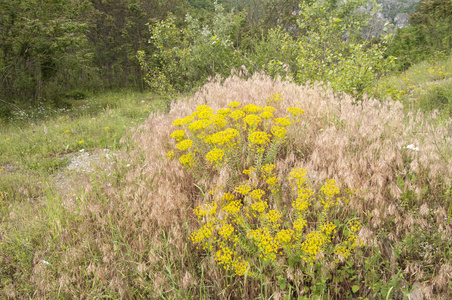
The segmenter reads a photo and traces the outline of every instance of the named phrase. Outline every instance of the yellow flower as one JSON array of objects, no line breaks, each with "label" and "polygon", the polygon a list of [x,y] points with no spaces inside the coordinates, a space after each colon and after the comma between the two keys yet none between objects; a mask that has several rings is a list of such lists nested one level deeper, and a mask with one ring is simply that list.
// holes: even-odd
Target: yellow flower
[{"label": "yellow flower", "polygon": [[250,176],[251,172],[252,171],[254,170],[255,172],[256,168],[254,167],[250,167],[249,169],[245,169],[244,168],[243,173]]},{"label": "yellow flower", "polygon": [[250,142],[254,144],[260,145],[269,143],[270,141],[268,134],[264,132],[260,131],[255,131],[257,132],[253,132],[249,137]]},{"label": "yellow flower", "polygon": [[244,112],[240,110],[236,110],[229,114],[229,117],[237,121],[239,119],[244,117],[245,115],[245,113]]},{"label": "yellow flower", "polygon": [[182,141],[177,144],[176,147],[180,150],[182,151],[190,149],[193,145],[193,141],[189,139]]},{"label": "yellow flower", "polygon": [[239,131],[233,128],[228,128],[228,129],[213,134],[205,138],[205,142],[211,144],[215,144],[222,145],[230,143],[234,138],[235,137],[239,135]]},{"label": "yellow flower", "polygon": [[172,150],[170,151],[166,154],[168,159],[171,160],[174,156],[174,151]]},{"label": "yellow flower", "polygon": [[279,242],[284,245],[285,244],[289,244],[292,239],[294,233],[293,230],[289,229],[285,230],[282,230],[276,234],[276,237]]},{"label": "yellow flower", "polygon": [[178,119],[173,122],[172,125],[175,126],[182,126],[188,124],[193,121],[194,117],[190,115],[191,116],[188,116],[182,119]]},{"label": "yellow flower", "polygon": [[287,133],[287,130],[283,127],[277,126],[273,126],[271,130],[272,135],[280,139],[284,139]]},{"label": "yellow flower", "polygon": [[104,130],[107,131],[111,128],[107,126],[108,127],[104,127]]},{"label": "yellow flower", "polygon": [[258,200],[262,198],[262,197],[265,193],[264,191],[260,189],[255,189],[257,190],[253,190],[249,195],[250,197],[255,199]]},{"label": "yellow flower", "polygon": [[288,110],[287,111],[293,115],[296,116],[300,115],[304,113],[304,110],[301,109],[297,107],[290,107],[286,109]]},{"label": "yellow flower", "polygon": [[267,174],[269,174],[275,169],[275,165],[273,164],[268,164],[264,165],[261,169],[261,171]]},{"label": "yellow flower", "polygon": [[261,117],[264,119],[268,119],[273,118],[273,114],[271,112],[265,111],[261,113],[260,116]]},{"label": "yellow flower", "polygon": [[259,116],[253,115],[247,115],[243,120],[245,123],[252,127],[256,127],[260,124],[262,120]]},{"label": "yellow flower", "polygon": [[235,101],[228,104],[228,106],[232,108],[236,108],[242,105],[241,104],[241,103],[237,101]]},{"label": "yellow flower", "polygon": [[82,144],[85,142],[82,140],[81,140],[77,143]]},{"label": "yellow flower", "polygon": [[257,113],[263,110],[263,108],[257,105],[251,104],[247,105],[243,108],[243,111],[249,113],[254,114],[252,113]]},{"label": "yellow flower", "polygon": [[194,164],[194,158],[192,154],[190,153],[183,155],[179,158],[180,163],[185,166],[190,166],[191,168]]},{"label": "yellow flower", "polygon": [[65,132],[66,134],[70,133],[70,130],[66,130]]},{"label": "yellow flower", "polygon": [[251,191],[251,187],[245,184],[246,185],[241,185],[235,188],[235,191],[238,193],[243,194],[241,195],[246,195]]},{"label": "yellow flower", "polygon": [[5,169],[0,169],[0,172],[3,172],[4,170]]},{"label": "yellow flower", "polygon": [[175,139],[175,140],[179,142],[180,141],[184,139],[185,137],[185,132],[182,130],[178,130],[174,131],[171,135],[170,133],[170,137]]},{"label": "yellow flower", "polygon": [[210,126],[212,123],[212,121],[208,120],[197,120],[190,124],[188,128],[189,128],[190,131],[195,132],[201,129],[203,130]]},{"label": "yellow flower", "polygon": [[227,108],[223,108],[221,109],[220,109],[216,112],[219,114],[225,116],[229,115],[231,113],[231,109]]},{"label": "yellow flower", "polygon": [[207,153],[206,156],[207,160],[208,160],[213,164],[214,162],[218,164],[222,161],[224,154],[224,150],[216,148],[214,148],[214,149]]},{"label": "yellow flower", "polygon": [[262,213],[263,213],[268,206],[267,202],[262,200],[258,200],[260,201],[254,202],[251,206],[251,208],[257,212]]},{"label": "yellow flower", "polygon": [[277,118],[274,120],[275,124],[285,127],[291,125],[291,124],[290,120],[286,117],[284,118]]}]

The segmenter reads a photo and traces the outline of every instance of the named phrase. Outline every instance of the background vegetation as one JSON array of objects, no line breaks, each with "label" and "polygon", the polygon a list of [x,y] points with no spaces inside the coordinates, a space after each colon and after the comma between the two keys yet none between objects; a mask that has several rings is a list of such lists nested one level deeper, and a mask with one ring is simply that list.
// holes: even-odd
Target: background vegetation
[{"label": "background vegetation", "polygon": [[[0,5],[0,297],[12,299],[33,298],[179,298],[372,299],[402,299],[409,296],[442,299],[452,296],[451,226],[452,102],[451,13],[450,0],[405,1],[395,8],[383,0],[381,9],[363,1],[228,0],[114,1],[65,1],[5,0]],[[410,12],[410,26],[395,30],[390,23],[378,18],[381,11],[389,21],[398,13]],[[236,131],[234,143],[218,142]]]}]

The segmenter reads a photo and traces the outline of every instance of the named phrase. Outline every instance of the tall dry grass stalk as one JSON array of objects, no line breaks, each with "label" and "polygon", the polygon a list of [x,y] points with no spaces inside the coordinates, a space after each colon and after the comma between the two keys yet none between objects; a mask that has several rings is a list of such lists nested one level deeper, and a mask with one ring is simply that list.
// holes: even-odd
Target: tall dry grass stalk
[{"label": "tall dry grass stalk", "polygon": [[[302,121],[289,129],[290,143],[284,156],[279,156],[275,164],[282,179],[293,166],[305,168],[313,184],[318,186],[329,178],[333,178],[343,186],[356,190],[353,202],[344,209],[365,221],[359,236],[366,246],[377,250],[363,250],[363,257],[379,252],[389,263],[389,268],[376,270],[382,281],[389,281],[400,269],[407,286],[417,281],[427,282],[421,287],[425,296],[434,298],[444,294],[450,295],[451,263],[447,253],[438,252],[440,244],[433,245],[432,237],[440,236],[434,243],[450,243],[452,232],[445,193],[451,186],[452,162],[451,158],[452,137],[447,134],[447,124],[437,125],[435,116],[427,117],[419,113],[404,114],[401,103],[370,99],[357,103],[349,95],[335,95],[315,84],[310,87],[298,86],[289,82],[275,81],[264,75],[256,75],[246,80],[237,76],[226,79],[223,83],[213,81],[207,84],[190,99],[182,99],[172,104],[170,114],[154,114],[132,134],[132,140],[126,141],[138,145],[135,149],[123,155],[110,174],[102,174],[83,190],[79,210],[74,212],[79,226],[71,229],[71,250],[61,250],[63,265],[54,275],[61,294],[77,298],[89,298],[100,295],[111,295],[122,298],[148,297],[191,298],[253,298],[259,295],[262,287],[260,282],[225,276],[208,254],[194,248],[187,236],[199,226],[192,210],[203,202],[203,192],[228,179],[226,170],[214,175],[212,182],[198,182],[175,160],[168,160],[165,155],[174,143],[168,135],[173,131],[172,122],[188,115],[199,105],[207,104],[215,110],[224,107],[232,101],[266,106],[273,94],[279,94],[283,100],[271,103],[277,110],[274,115],[285,113],[287,107],[297,106],[305,110]],[[414,234],[425,247],[424,252],[412,253],[406,246],[406,239]],[[46,297],[50,282],[37,282],[40,297]],[[303,282],[304,276],[295,272],[286,275],[288,280]],[[274,278],[269,278],[271,291],[283,295]],[[431,266],[424,270],[418,265],[423,262]],[[362,258],[358,257],[354,267],[359,268]],[[378,297],[372,292],[367,292],[367,297]],[[44,271],[36,269],[37,274]]]}]

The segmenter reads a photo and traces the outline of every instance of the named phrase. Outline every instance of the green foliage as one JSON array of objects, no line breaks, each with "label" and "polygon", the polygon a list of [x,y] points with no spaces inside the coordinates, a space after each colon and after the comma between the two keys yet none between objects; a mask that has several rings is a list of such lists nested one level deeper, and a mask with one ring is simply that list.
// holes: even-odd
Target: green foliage
[{"label": "green foliage", "polygon": [[452,3],[448,0],[423,0],[419,5],[415,12],[410,15],[410,26],[405,28],[399,29],[389,49],[389,54],[397,57],[397,65],[400,70],[405,70],[412,65],[433,56],[438,57],[444,57],[450,54],[452,49]]},{"label": "green foliage", "polygon": [[354,95],[360,99],[363,94],[374,95],[378,79],[393,67],[393,57],[383,59],[391,35],[382,36],[379,43],[369,40],[362,40],[359,35],[360,30],[366,26],[369,20],[365,14],[357,12],[365,1],[357,0],[338,4],[334,1],[329,1],[309,3],[303,3],[300,7],[300,18],[298,22],[301,34],[297,42],[299,55],[297,62],[297,70],[296,79],[300,84],[309,81],[319,81],[328,82],[335,91],[342,91]]},{"label": "green foliage", "polygon": [[52,1],[46,2],[30,0],[24,1],[7,0],[0,3],[0,29],[2,33],[0,55],[0,72],[1,76],[0,87],[0,96],[9,99],[14,98],[18,100],[32,100],[38,98],[49,98],[53,96],[61,89],[77,83],[77,78],[86,71],[88,51],[86,44],[86,39],[83,34],[86,26],[81,17],[86,11],[86,5],[82,2],[64,1]]},{"label": "green foliage", "polygon": [[151,34],[150,44],[157,50],[149,58],[144,51],[139,51],[137,56],[143,69],[146,73],[145,80],[154,92],[167,93],[187,91],[204,83],[209,76],[213,77],[218,74],[225,76],[229,75],[232,68],[242,65],[243,61],[239,54],[235,51],[229,36],[237,21],[232,13],[226,13],[221,5],[216,4],[212,24],[203,26],[200,22],[189,15],[185,19],[186,27],[182,29],[176,26],[174,17],[170,15],[168,19],[149,26]]}]

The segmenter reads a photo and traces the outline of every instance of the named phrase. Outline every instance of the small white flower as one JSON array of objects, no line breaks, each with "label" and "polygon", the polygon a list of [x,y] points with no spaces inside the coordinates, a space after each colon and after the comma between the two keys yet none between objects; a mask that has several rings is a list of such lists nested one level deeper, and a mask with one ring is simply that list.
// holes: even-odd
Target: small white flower
[{"label": "small white flower", "polygon": [[130,167],[130,164],[127,164],[126,167]]},{"label": "small white flower", "polygon": [[414,144],[411,144],[409,145],[405,148],[410,149],[415,151],[419,151],[419,149],[417,146],[416,148]]},{"label": "small white flower", "polygon": [[45,264],[48,265],[52,265],[50,263],[44,260],[40,260],[40,262]]},{"label": "small white flower", "polygon": [[84,152],[85,150],[86,149],[83,149],[79,150],[79,152]]}]

